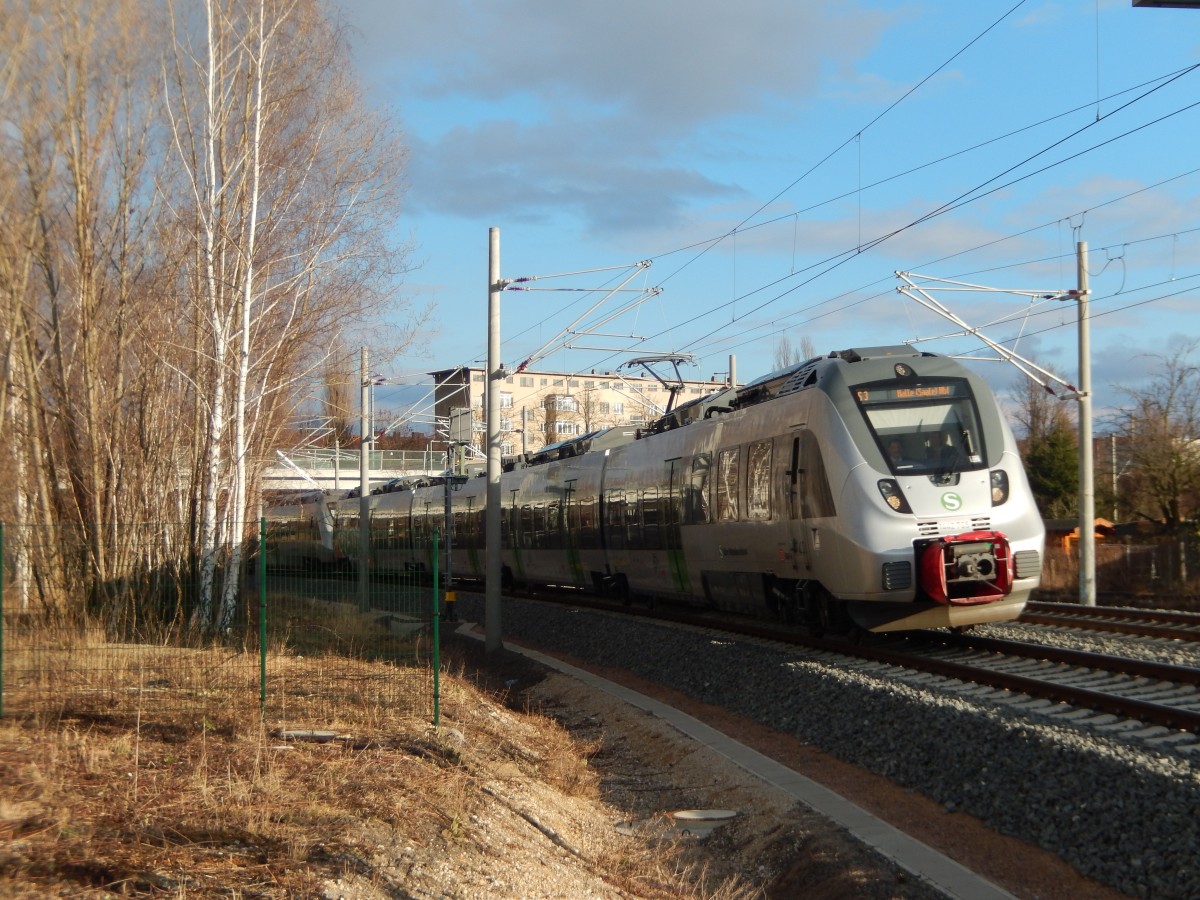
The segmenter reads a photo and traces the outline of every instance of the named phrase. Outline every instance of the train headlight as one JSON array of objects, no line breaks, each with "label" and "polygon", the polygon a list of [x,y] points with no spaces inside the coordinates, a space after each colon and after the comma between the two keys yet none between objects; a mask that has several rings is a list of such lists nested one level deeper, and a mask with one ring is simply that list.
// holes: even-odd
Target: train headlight
[{"label": "train headlight", "polygon": [[897,482],[892,479],[881,479],[878,483],[878,487],[884,500],[890,508],[897,512],[904,513],[911,513],[912,511]]},{"label": "train headlight", "polygon": [[1003,470],[992,470],[990,474],[990,481],[992,504],[994,506],[999,506],[1006,502],[1009,497],[1009,483],[1007,473]]}]

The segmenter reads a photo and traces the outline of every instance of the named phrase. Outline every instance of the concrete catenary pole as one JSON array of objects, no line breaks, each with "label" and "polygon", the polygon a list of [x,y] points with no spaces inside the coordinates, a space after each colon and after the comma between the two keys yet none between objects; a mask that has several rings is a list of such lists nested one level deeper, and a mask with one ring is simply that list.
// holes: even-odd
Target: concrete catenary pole
[{"label": "concrete catenary pole", "polygon": [[1096,606],[1095,555],[1095,512],[1092,401],[1088,297],[1089,293],[1088,270],[1088,244],[1082,241],[1077,244],[1078,289],[1079,419],[1079,597],[1081,605]]},{"label": "concrete catenary pole", "polygon": [[492,654],[502,649],[501,614],[501,504],[500,483],[501,465],[499,421],[500,411],[499,385],[504,376],[500,355],[500,292],[504,289],[500,279],[499,229],[492,226],[489,231],[488,308],[488,343],[486,393],[486,444],[487,448],[485,524],[485,651]]}]

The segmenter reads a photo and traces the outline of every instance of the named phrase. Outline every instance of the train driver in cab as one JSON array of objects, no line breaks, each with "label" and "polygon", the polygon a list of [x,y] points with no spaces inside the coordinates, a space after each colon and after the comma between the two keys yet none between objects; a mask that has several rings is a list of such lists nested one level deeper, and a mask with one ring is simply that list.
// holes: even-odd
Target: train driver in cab
[{"label": "train driver in cab", "polygon": [[904,445],[902,441],[898,438],[894,438],[889,441],[887,450],[889,462],[893,468],[912,465],[913,461],[905,456]]}]

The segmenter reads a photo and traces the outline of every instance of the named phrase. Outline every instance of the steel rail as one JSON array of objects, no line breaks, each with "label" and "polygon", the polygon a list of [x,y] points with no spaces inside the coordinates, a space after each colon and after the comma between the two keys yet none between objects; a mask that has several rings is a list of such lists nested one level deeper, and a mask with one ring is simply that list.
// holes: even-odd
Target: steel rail
[{"label": "steel rail", "polygon": [[[1031,624],[1078,628],[1086,630],[1195,642],[1200,640],[1200,621],[1196,621],[1192,629],[1117,620],[1115,616],[1092,616],[1092,608],[1074,607],[1071,613],[1041,612],[1036,609],[1032,610],[1028,606],[1017,621],[1023,624]],[[1127,613],[1126,618],[1137,618],[1136,613]]]},{"label": "steel rail", "polygon": [[1098,653],[1002,639],[980,637],[968,634],[921,632],[922,639],[941,642],[945,645],[1044,661],[1183,684],[1200,685],[1200,668],[1125,657],[1112,656]]},{"label": "steel rail", "polygon": [[[1073,687],[1028,676],[1005,673],[964,663],[928,657],[908,651],[875,644],[815,637],[782,626],[717,618],[714,614],[618,605],[600,600],[585,591],[542,590],[520,593],[531,599],[641,617],[830,652],[910,670],[922,671],[956,680],[983,685],[1155,725],[1200,734],[1200,711],[1191,711],[1086,688]],[[1049,661],[1189,684],[1200,684],[1200,669],[1049,647],[947,633],[920,632],[921,638],[933,637],[944,644],[966,646],[1012,656],[1035,657]]]},{"label": "steel rail", "polygon": [[1115,715],[1144,723],[1200,734],[1200,712],[1185,710],[1090,689],[1068,686],[1031,677],[985,669],[967,664],[918,656],[885,648],[856,645],[843,645],[839,652],[907,669],[915,669],[966,682],[975,683]]},{"label": "steel rail", "polygon": [[1030,612],[1051,614],[1078,615],[1099,618],[1128,619],[1142,619],[1151,621],[1193,625],[1200,628],[1200,612],[1151,608],[1143,608],[1123,606],[1107,606],[1085,607],[1075,603],[1032,601],[1027,603],[1025,609]]}]

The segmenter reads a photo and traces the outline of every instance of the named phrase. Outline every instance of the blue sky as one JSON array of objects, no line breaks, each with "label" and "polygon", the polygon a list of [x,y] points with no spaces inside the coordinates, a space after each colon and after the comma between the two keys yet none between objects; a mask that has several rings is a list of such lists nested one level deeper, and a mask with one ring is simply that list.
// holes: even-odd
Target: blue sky
[{"label": "blue sky", "polygon": [[[896,269],[1001,288],[1059,291],[1075,287],[1075,241],[1090,244],[1093,370],[1098,413],[1122,400],[1118,387],[1141,384],[1160,355],[1200,332],[1200,67],[1200,11],[1132,8],[1129,0],[935,0],[816,3],[793,0],[552,2],[548,0],[343,0],[354,60],[370,101],[394,114],[410,150],[407,211],[395,227],[415,241],[414,269],[399,289],[415,302],[436,304],[435,333],[396,363],[392,376],[483,361],[486,353],[488,228],[500,228],[502,277],[558,274],[652,261],[629,285],[663,290],[604,327],[605,337],[580,337],[535,364],[558,370],[612,369],[630,356],[679,351],[697,357],[689,378],[723,373],[735,353],[740,381],[769,372],[779,338],[810,339],[819,352],[941,336],[917,345],[932,352],[980,355],[981,344],[897,292]],[[985,332],[1071,381],[1076,379],[1075,306],[999,294],[933,293],[975,327],[1009,317]],[[511,367],[549,343],[598,298],[579,289],[605,287],[618,271],[538,282],[575,291],[503,294],[502,355]],[[1019,379],[1013,368],[990,362],[979,369],[1001,393]],[[617,309],[613,299],[584,322]]]}]

